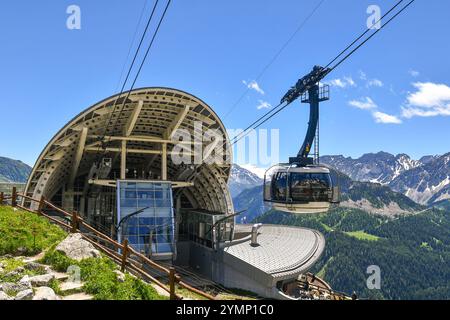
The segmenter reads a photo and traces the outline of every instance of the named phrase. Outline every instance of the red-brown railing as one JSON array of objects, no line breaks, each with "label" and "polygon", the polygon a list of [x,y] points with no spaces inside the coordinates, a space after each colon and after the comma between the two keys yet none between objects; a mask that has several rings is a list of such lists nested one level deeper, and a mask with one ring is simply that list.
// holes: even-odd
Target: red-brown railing
[{"label": "red-brown railing", "polygon": [[[214,300],[213,296],[191,286],[182,280],[173,267],[167,268],[158,264],[129,246],[126,239],[121,243],[119,243],[103,233],[94,228],[87,223],[75,212],[71,213],[51,203],[43,197],[38,200],[24,194],[17,193],[17,189],[13,187],[11,195],[7,196],[2,192],[0,194],[0,206],[5,202],[9,201],[12,207],[16,207],[21,209],[44,217],[52,222],[61,226],[70,232],[75,233],[79,232],[83,238],[92,244],[117,263],[121,265],[122,272],[126,269],[134,273],[138,274],[159,286],[164,290],[169,293],[171,300],[178,300],[182,298],[175,293],[176,284],[181,287],[210,300]],[[148,273],[144,268],[146,266],[162,273],[168,276],[169,282],[168,286],[163,283]],[[70,219],[70,224],[64,222],[48,215],[43,211],[46,207],[50,208],[66,217]],[[31,203],[38,203],[38,210],[33,210],[18,204],[18,198],[21,198]],[[98,242],[101,241],[113,247],[112,249]],[[91,233],[82,233],[82,228],[89,231]]]}]

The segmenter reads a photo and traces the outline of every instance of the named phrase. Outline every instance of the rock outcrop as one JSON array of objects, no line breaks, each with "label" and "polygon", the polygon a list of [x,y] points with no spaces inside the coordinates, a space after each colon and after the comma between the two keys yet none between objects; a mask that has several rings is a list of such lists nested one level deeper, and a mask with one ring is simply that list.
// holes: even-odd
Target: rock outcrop
[{"label": "rock outcrop", "polygon": [[91,258],[96,258],[100,257],[100,253],[92,244],[87,241],[83,239],[80,233],[74,233],[76,234],[71,234],[56,247],[56,250],[65,253],[68,257],[77,261],[80,261],[84,259]]},{"label": "rock outcrop", "polygon": [[32,300],[60,300],[60,299],[56,294],[53,289],[43,286],[45,287],[39,287],[35,289],[35,294]]}]

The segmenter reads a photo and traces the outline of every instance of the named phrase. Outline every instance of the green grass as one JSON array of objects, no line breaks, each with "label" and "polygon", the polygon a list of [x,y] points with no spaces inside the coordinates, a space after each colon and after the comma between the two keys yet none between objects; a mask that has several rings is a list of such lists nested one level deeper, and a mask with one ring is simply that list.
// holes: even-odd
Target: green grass
[{"label": "green grass", "polygon": [[321,224],[326,231],[328,232],[332,232],[333,230],[331,227],[323,223],[321,223]]},{"label": "green grass", "polygon": [[19,259],[9,258],[2,258],[1,260],[0,258],[0,263],[2,263],[4,272],[5,274],[10,272],[24,265],[23,261]]},{"label": "green grass", "polygon": [[164,300],[168,298],[158,295],[155,289],[141,280],[134,277],[128,274],[125,275],[125,281],[121,282],[117,280],[117,276],[114,271],[119,269],[113,261],[106,257],[98,258],[90,258],[78,262],[69,258],[63,253],[56,251],[52,248],[47,252],[42,260],[42,263],[49,264],[56,270],[61,272],[65,272],[69,266],[74,265],[79,266],[81,270],[81,280],[85,283],[84,288],[85,292],[93,295],[96,300]]},{"label": "green grass", "polygon": [[61,272],[66,272],[69,266],[74,265],[78,265],[77,261],[69,258],[63,253],[55,250],[55,248],[57,244],[54,244],[46,253],[40,262],[44,264],[51,265],[54,270]]},{"label": "green grass", "polygon": [[326,273],[326,272],[328,265],[332,263],[334,258],[335,257],[330,257],[329,259],[323,266],[316,275],[318,277],[323,279],[324,277],[325,279]]},{"label": "green grass", "polygon": [[40,269],[30,270],[24,269],[23,271],[16,274],[7,274],[13,271],[20,267],[24,266],[24,262],[18,258],[4,258],[0,260],[3,265],[3,273],[0,273],[0,282],[18,282],[23,276],[27,275],[31,277],[34,276],[44,274],[46,270],[38,270]]},{"label": "green grass", "polygon": [[47,221],[47,220],[34,214],[20,210],[14,210],[13,208],[5,206],[0,206],[0,255],[12,254],[31,255],[36,254],[65,238],[66,234],[63,230]]},{"label": "green grass", "polygon": [[60,281],[56,279],[52,279],[47,286],[54,290],[54,292],[58,295],[63,295],[63,294],[60,288]]},{"label": "green grass", "polygon": [[372,241],[378,241],[380,238],[377,236],[370,234],[367,233],[363,231],[355,231],[351,232],[346,232],[344,233],[359,240]]}]

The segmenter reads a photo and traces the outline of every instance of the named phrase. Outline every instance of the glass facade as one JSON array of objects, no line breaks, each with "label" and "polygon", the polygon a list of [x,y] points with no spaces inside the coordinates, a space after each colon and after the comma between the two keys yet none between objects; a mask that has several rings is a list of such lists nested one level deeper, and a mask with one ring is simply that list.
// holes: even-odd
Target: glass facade
[{"label": "glass facade", "polygon": [[147,255],[169,254],[174,252],[174,216],[171,184],[163,182],[127,181],[117,181],[118,216],[119,228],[119,240],[128,239],[129,243],[134,249]]},{"label": "glass facade", "polygon": [[227,241],[231,241],[234,228],[234,217],[229,217],[225,214],[206,211],[192,210],[181,210],[181,222],[179,231],[180,237],[184,240],[189,240],[200,244],[209,248],[215,248],[215,244]]}]

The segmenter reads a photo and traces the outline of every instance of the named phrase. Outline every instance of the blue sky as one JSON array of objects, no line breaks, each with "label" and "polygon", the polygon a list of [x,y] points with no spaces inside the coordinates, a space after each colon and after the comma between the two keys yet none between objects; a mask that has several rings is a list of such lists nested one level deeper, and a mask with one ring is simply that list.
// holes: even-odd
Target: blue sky
[{"label": "blue sky", "polygon": [[[126,0],[19,1],[4,2],[0,11],[0,32],[2,43],[0,54],[0,86],[2,93],[0,104],[0,155],[22,160],[31,166],[45,145],[58,130],[82,110],[119,91],[120,77],[145,0]],[[321,106],[321,154],[342,154],[355,157],[368,152],[408,153],[415,159],[427,154],[440,154],[450,151],[449,132],[450,116],[450,44],[448,40],[450,2],[445,0],[417,0],[415,4],[328,77],[325,82],[332,84],[332,99]],[[154,86],[174,87],[194,94],[209,104],[223,117],[246,89],[246,85],[252,82],[320,0],[235,0],[223,1],[201,0],[174,0],[147,62],[135,87]],[[261,105],[275,105],[289,88],[316,64],[325,64],[366,27],[367,7],[371,4],[378,4],[384,12],[396,1],[326,0],[317,12],[258,81],[259,91],[252,89],[230,115],[223,119],[227,128],[243,128],[268,109],[257,109]],[[280,159],[285,160],[296,153],[303,139],[308,117],[308,107],[296,102],[264,127],[280,129]],[[76,3],[81,9],[81,30],[67,30],[66,25],[66,7]]]}]

